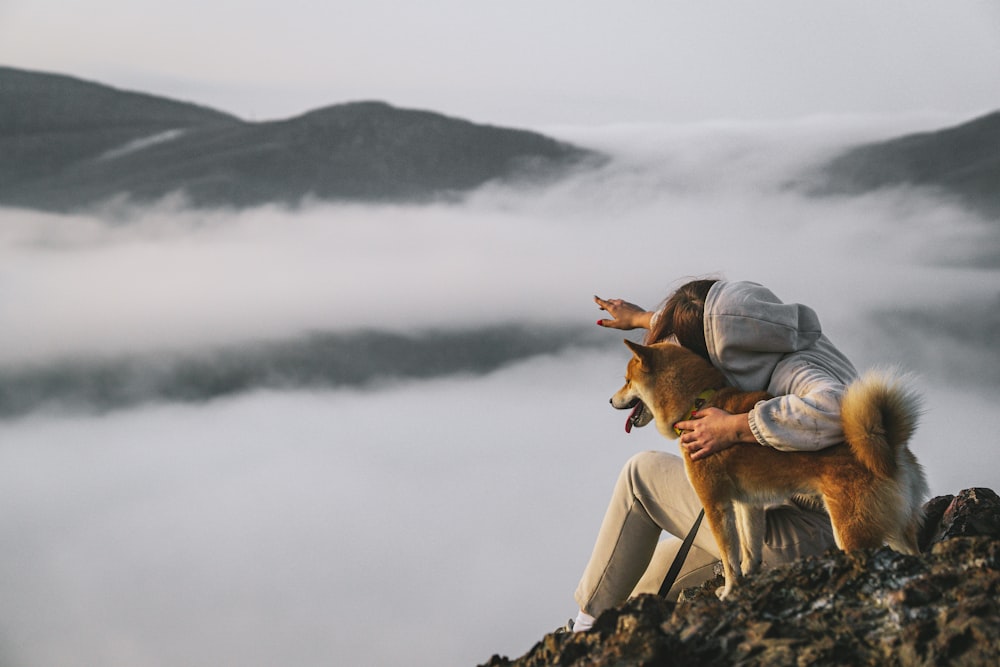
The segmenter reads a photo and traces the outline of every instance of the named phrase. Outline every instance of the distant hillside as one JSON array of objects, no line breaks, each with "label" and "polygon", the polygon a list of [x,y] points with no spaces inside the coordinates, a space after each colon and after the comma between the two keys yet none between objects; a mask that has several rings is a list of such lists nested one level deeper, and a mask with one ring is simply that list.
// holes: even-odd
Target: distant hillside
[{"label": "distant hillside", "polygon": [[109,356],[98,359],[64,359],[51,362],[4,367],[0,375],[0,421],[54,408],[73,412],[103,413],[155,402],[199,403],[226,396],[261,390],[364,388],[384,381],[429,379],[456,375],[473,376],[488,373],[513,362],[581,347],[603,348],[616,344],[590,327],[534,326],[493,326],[456,330],[424,330],[403,334],[373,330],[350,332],[315,332],[282,340],[251,342],[203,350]]},{"label": "distant hillside", "polygon": [[476,124],[430,112],[399,109],[377,101],[336,105],[282,121],[252,123],[203,107],[116,89],[63,76],[0,68],[0,203],[52,210],[74,210],[123,194],[136,201],[149,201],[182,190],[195,205],[239,207],[274,202],[296,204],[304,197],[374,201],[395,200],[423,200],[471,189],[493,179],[542,178],[556,174],[594,154],[532,132]]},{"label": "distant hillside", "polygon": [[74,165],[134,140],[176,128],[241,123],[235,117],[202,107],[124,91],[64,76],[34,73],[0,66],[0,200],[8,200],[20,185],[51,177]]},{"label": "distant hillside", "polygon": [[854,194],[891,186],[910,185],[933,188],[957,199],[967,206],[988,214],[1000,214],[1000,112],[995,112],[955,127],[932,132],[909,135],[883,142],[856,147],[840,155],[822,169],[813,192],[820,194]]}]

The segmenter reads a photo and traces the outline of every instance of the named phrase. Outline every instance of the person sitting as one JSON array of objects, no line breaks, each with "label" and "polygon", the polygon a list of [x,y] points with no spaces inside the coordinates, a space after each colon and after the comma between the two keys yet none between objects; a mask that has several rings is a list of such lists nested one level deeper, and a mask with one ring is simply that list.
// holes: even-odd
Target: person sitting
[{"label": "person sitting", "polygon": [[[602,327],[620,330],[647,329],[646,344],[670,339],[709,360],[736,387],[745,391],[765,390],[776,398],[760,402],[747,414],[731,414],[716,408],[701,409],[693,418],[678,423],[680,446],[696,461],[734,446],[764,446],[782,450],[818,450],[843,441],[839,404],[847,385],[858,376],[853,364],[823,334],[817,314],[806,305],[782,303],[767,287],[751,282],[695,279],[674,291],[657,311],[648,311],[625,300],[594,297],[596,304],[610,316],[597,322]],[[598,614],[640,593],[656,593],[685,536],[701,513],[700,501],[687,479],[682,457],[665,451],[647,451],[632,456],[620,472],[591,556],[574,595],[580,611],[571,623],[573,631],[589,630]],[[798,496],[766,510],[765,567],[825,552],[835,545],[831,524],[818,498]],[[696,586],[711,578],[720,554],[710,530],[702,524],[676,580],[667,595],[674,600],[683,588]],[[672,537],[660,540],[664,531]]]}]

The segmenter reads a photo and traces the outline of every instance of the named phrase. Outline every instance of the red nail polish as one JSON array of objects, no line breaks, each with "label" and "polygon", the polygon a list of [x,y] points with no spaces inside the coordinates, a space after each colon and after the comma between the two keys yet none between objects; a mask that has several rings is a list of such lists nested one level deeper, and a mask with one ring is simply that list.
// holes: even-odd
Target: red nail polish
[{"label": "red nail polish", "polygon": [[599,319],[598,321],[597,319],[597,325],[602,326],[604,326],[604,321],[603,319]]}]

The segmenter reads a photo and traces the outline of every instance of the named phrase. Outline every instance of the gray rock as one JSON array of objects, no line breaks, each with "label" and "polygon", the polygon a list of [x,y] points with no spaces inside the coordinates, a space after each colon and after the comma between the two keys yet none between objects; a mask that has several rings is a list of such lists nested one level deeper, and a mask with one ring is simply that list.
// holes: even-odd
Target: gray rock
[{"label": "gray rock", "polygon": [[588,634],[549,634],[527,654],[515,660],[495,655],[486,665],[528,667],[547,665],[606,666],[721,665],[770,666],[831,665],[913,666],[920,665],[1000,665],[1000,498],[990,489],[974,488],[928,502],[925,532],[929,549],[920,556],[907,556],[886,548],[848,552],[835,551],[772,569],[750,579],[722,603],[714,597],[714,589],[722,583],[717,579],[685,592],[685,600],[677,605],[655,596],[642,596],[602,615]]}]

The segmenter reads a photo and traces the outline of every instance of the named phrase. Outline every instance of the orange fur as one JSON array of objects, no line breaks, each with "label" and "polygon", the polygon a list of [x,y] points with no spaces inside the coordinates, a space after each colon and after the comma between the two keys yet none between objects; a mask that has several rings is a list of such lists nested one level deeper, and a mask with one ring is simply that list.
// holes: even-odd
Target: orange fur
[{"label": "orange fur", "polygon": [[[688,478],[706,510],[706,518],[720,548],[727,583],[720,596],[728,594],[738,578],[758,569],[764,534],[763,506],[800,494],[820,495],[831,519],[837,544],[843,550],[877,547],[888,541],[891,547],[909,553],[918,553],[916,538],[922,519],[922,504],[928,490],[921,467],[906,445],[916,426],[918,398],[894,376],[885,372],[868,374],[848,387],[842,406],[846,442],[814,452],[784,452],[766,446],[741,444],[693,462],[682,448]],[[758,400],[769,397],[763,392],[743,392],[725,385],[724,377],[711,364],[687,349],[665,342],[646,347],[626,341],[634,355],[628,366],[625,385],[611,398],[614,408],[635,408],[631,422],[640,427],[655,419],[659,431],[668,438],[676,437],[671,425],[685,417],[697,395],[705,389],[719,389],[707,405],[733,413],[747,413]]]}]

